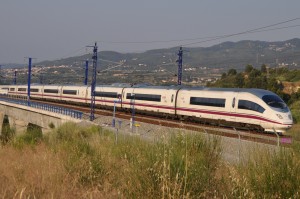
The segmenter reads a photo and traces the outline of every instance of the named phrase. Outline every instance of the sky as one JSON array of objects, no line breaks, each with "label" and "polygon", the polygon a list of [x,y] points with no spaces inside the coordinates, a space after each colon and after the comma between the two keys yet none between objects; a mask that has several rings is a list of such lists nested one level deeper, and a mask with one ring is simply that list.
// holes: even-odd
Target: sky
[{"label": "sky", "polygon": [[[300,17],[300,0],[294,0],[173,0],[47,0],[1,0],[0,5],[0,63],[23,63],[27,62],[23,57],[30,57],[37,58],[36,62],[47,60],[55,60],[84,54],[92,50],[84,47],[93,44],[97,41],[99,51],[138,52],[153,49],[174,47],[204,40],[187,40],[192,39],[237,33],[293,19]],[[212,42],[201,42],[185,47],[205,47],[227,41],[253,40],[270,41],[281,41],[300,37],[300,27],[298,27],[240,35],[216,40]],[[299,19],[274,27],[280,27],[300,25]]]}]

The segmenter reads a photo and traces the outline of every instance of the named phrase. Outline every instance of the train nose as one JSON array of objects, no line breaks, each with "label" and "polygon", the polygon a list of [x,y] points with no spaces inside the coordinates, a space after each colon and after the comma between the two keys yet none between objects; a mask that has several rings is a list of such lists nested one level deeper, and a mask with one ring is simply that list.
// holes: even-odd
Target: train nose
[{"label": "train nose", "polygon": [[293,124],[293,119],[291,114],[290,112],[288,113],[284,113],[286,114],[281,113],[277,113],[276,115],[278,119],[278,120],[281,124],[285,126],[286,129],[292,128],[291,127]]}]

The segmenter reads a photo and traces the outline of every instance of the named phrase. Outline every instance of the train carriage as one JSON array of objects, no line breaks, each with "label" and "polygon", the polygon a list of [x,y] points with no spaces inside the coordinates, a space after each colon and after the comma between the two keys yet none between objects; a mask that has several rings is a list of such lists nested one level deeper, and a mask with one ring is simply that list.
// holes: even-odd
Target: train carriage
[{"label": "train carriage", "polygon": [[62,86],[61,89],[61,100],[68,102],[82,103],[88,103],[90,102],[90,98],[87,97],[87,91],[89,87],[85,86]]},{"label": "train carriage", "polygon": [[[184,119],[187,118],[213,123],[224,124],[231,126],[240,126],[254,128],[269,131],[283,133],[293,125],[293,120],[289,109],[282,99],[272,92],[260,89],[213,88],[207,88],[203,87],[197,88],[186,88],[178,86],[151,86],[141,85],[131,86],[127,84],[115,84],[113,85],[96,86],[95,91],[95,98],[97,107],[107,107],[112,108],[116,101],[116,106],[125,110],[130,110],[134,105],[134,109],[140,112],[158,115],[165,115]],[[35,85],[31,85],[31,98],[41,97],[45,100],[65,101],[80,104],[91,103],[91,87],[83,86]],[[9,95],[27,97],[27,85],[1,85],[0,89],[8,92]]]},{"label": "train carriage", "polygon": [[0,87],[0,95],[7,95],[9,91],[9,87],[7,86],[8,87],[2,86],[4,87]]},{"label": "train carriage", "polygon": [[255,124],[260,126],[265,130],[263,131],[273,132],[275,131],[280,133],[284,132],[292,126],[293,122],[290,110],[281,98],[272,92],[260,89],[247,89],[247,92],[241,93],[239,96],[237,111],[237,115],[238,121],[247,124]]},{"label": "train carriage", "polygon": [[[31,85],[30,90],[30,94],[31,98],[35,99],[39,99],[43,97],[43,86],[39,85]],[[27,88],[26,89],[27,91]]]},{"label": "train carriage", "polygon": [[16,95],[21,96],[27,96],[27,86],[23,85],[18,85],[16,88],[15,93]]},{"label": "train carriage", "polygon": [[177,103],[177,115],[184,116],[209,119],[210,120],[230,120],[230,117],[229,117],[231,110],[230,106],[226,105],[230,99],[226,99],[233,95],[233,92],[228,93],[228,92],[221,91],[202,88],[194,88],[192,89],[181,89],[178,94]]},{"label": "train carriage", "polygon": [[[97,86],[95,89],[95,102],[97,106],[108,107],[113,107],[115,103],[116,107],[121,107],[122,103],[121,98],[124,88],[122,85],[118,86],[113,86],[106,85],[102,86]],[[88,92],[88,96],[90,100],[91,93],[91,90],[89,88]]]},{"label": "train carriage", "polygon": [[53,100],[55,101],[59,100],[60,102],[61,98],[61,90],[62,86],[56,85],[44,85],[46,86],[41,86],[42,88],[42,93],[43,91],[42,98],[45,99],[49,99],[53,101]]},{"label": "train carriage", "polygon": [[17,85],[9,85],[8,88],[9,86],[8,95],[12,96],[16,95],[17,87]]},{"label": "train carriage", "polygon": [[125,88],[123,94],[122,98],[123,100],[123,108],[126,108],[130,110],[132,102],[134,104],[134,108],[139,111],[146,111],[159,114],[159,113],[166,114],[174,115],[175,113],[176,93],[177,95],[178,88],[174,87],[148,87],[141,86],[143,87],[135,87]]}]

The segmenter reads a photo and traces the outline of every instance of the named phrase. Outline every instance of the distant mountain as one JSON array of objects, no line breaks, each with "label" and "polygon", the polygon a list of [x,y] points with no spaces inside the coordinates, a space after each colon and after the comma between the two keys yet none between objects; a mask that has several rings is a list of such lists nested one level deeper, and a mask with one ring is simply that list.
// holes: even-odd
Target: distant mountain
[{"label": "distant mountain", "polygon": [[[274,66],[282,63],[291,65],[294,63],[300,64],[300,38],[296,38],[291,40],[275,42],[255,41],[248,40],[236,42],[225,42],[209,47],[185,48],[184,49],[183,61],[185,65],[196,67],[203,67],[220,68],[229,67],[239,69],[243,69],[248,63],[258,67],[263,64]],[[126,65],[133,66],[146,66],[150,69],[154,69],[159,65],[170,63],[176,63],[178,48],[170,48],[168,49],[161,49],[151,50],[141,53],[121,53],[110,51],[103,51],[99,52],[99,66],[104,68],[108,67],[109,62],[101,61],[101,59],[118,62],[122,60],[126,60]],[[73,57],[52,61],[46,61],[38,63],[38,65],[50,66],[57,65],[76,65],[86,59],[91,59],[91,55],[83,55],[85,56]]]},{"label": "distant mountain", "polygon": [[20,68],[24,67],[24,64],[16,64],[10,63],[6,64],[8,63],[4,64],[5,63],[1,64],[0,64],[2,68]]},{"label": "distant mountain", "polygon": [[[197,85],[204,85],[207,83],[213,82],[220,78],[222,73],[227,72],[229,68],[234,68],[239,72],[244,70],[246,65],[250,64],[258,68],[263,64],[272,67],[284,66],[296,69],[300,69],[300,38],[277,42],[253,41],[225,42],[210,47],[184,48],[182,81],[186,84]],[[151,83],[157,85],[165,85],[176,84],[178,79],[177,70],[178,48],[171,48],[167,49],[159,49],[151,50],[141,53],[121,53],[110,51],[102,51],[98,53],[97,82],[102,84],[117,83]],[[35,63],[32,68],[32,83],[42,82],[46,84],[82,84],[85,77],[84,60],[90,59],[88,80],[90,84],[91,78],[91,54],[88,54],[80,56],[67,58],[58,60]],[[14,75],[13,64],[10,69],[2,70],[2,81],[6,83],[11,83]],[[22,68],[18,69],[18,83],[22,84],[27,82],[27,68],[22,65]]]}]

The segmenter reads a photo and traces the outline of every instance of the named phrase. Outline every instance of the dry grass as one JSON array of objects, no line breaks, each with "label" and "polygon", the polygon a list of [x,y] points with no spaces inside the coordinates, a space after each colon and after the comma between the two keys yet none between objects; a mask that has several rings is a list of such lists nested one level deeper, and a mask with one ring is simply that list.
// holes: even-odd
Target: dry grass
[{"label": "dry grass", "polygon": [[[88,187],[78,186],[77,182],[78,180],[78,176],[67,171],[65,167],[64,159],[62,159],[63,155],[59,153],[54,153],[44,144],[40,144],[33,148],[31,147],[25,147],[21,150],[16,149],[8,146],[1,148],[0,153],[1,158],[0,169],[0,194],[1,198],[92,198],[90,197],[97,198],[101,196],[108,198],[103,192],[100,192],[92,187]],[[82,164],[86,164],[83,161]]]},{"label": "dry grass", "polygon": [[126,136],[120,136],[116,145],[114,134],[96,127],[82,128],[72,124],[68,124],[52,132],[49,137],[41,137],[41,133],[34,131],[16,138],[10,143],[3,146],[0,150],[1,161],[0,166],[0,198],[130,198],[197,198],[201,196],[206,197],[216,195],[214,191],[218,184],[215,177],[220,155],[217,141],[207,142],[198,136],[185,136],[180,134],[174,137],[163,139],[164,142],[151,143],[134,137]]},{"label": "dry grass", "polygon": [[290,128],[287,132],[288,135],[292,135],[294,140],[296,141],[300,141],[300,124],[294,124],[291,129]]},{"label": "dry grass", "polygon": [[289,150],[285,150],[275,153],[254,152],[247,163],[236,166],[224,164],[220,160],[220,151],[218,139],[204,140],[201,136],[183,134],[179,133],[170,137],[163,137],[161,142],[153,143],[147,142],[138,138],[129,136],[119,136],[118,143],[115,142],[115,134],[96,127],[83,128],[72,124],[68,124],[54,131],[47,137],[43,137],[37,132],[29,133],[17,138],[0,148],[0,198],[294,198],[299,197],[300,183],[300,149],[299,144]]}]

